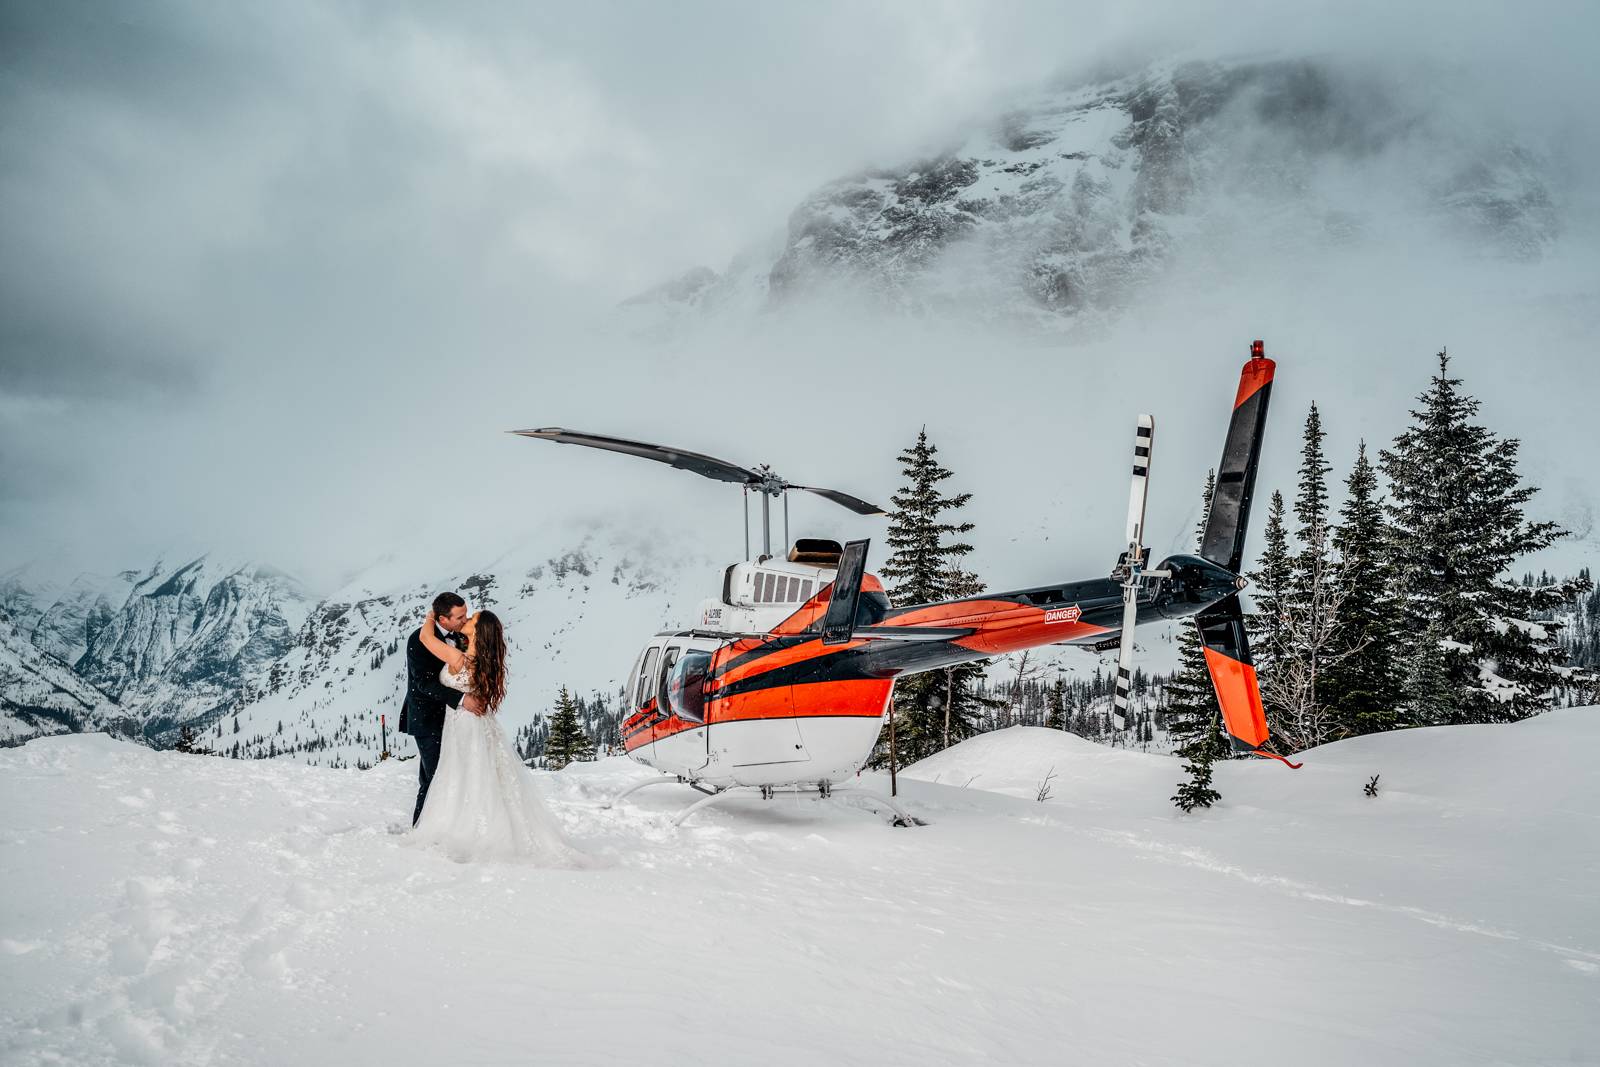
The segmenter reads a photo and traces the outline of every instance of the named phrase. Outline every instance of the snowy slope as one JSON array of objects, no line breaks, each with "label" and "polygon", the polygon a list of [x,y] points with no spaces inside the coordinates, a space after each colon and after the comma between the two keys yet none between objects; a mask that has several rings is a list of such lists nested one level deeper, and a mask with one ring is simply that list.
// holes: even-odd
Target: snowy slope
[{"label": "snowy slope", "polygon": [[[1060,788],[1046,804],[976,788],[903,781],[905,799],[930,825],[895,831],[839,801],[737,799],[674,830],[668,815],[697,794],[663,787],[602,812],[601,798],[647,772],[623,759],[534,774],[573,838],[608,864],[598,871],[548,871],[517,865],[461,865],[409,850],[385,828],[410,808],[412,763],[356,772],[155,752],[102,737],[48,738],[0,753],[0,869],[11,905],[0,915],[0,1056],[10,1063],[441,1062],[885,1064],[1593,1064],[1600,1053],[1600,833],[1596,819],[1600,710],[1588,707],[1511,725],[1421,730],[1349,741],[1311,752],[1301,773],[1259,761],[1220,767],[1221,806],[1187,818],[1165,801],[1179,773],[1171,758],[1090,752],[1062,738],[1022,729],[968,743],[942,756],[947,779],[976,772],[1004,790],[1030,786],[1038,762],[1061,764]],[[1371,773],[1383,774],[1378,798],[1360,790]]]},{"label": "snowy slope", "polygon": [[32,737],[62,733],[103,730],[124,725],[126,715],[113,699],[72,671],[70,667],[35,647],[5,615],[0,613],[0,745],[18,744]]}]

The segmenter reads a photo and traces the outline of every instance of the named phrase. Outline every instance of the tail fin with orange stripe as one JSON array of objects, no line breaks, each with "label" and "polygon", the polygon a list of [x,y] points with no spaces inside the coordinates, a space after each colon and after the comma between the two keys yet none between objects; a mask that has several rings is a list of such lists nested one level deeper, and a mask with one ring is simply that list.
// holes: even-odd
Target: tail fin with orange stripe
[{"label": "tail fin with orange stripe", "polygon": [[[1201,556],[1237,574],[1242,571],[1245,539],[1275,365],[1264,353],[1264,343],[1258,340],[1251,345],[1251,356],[1243,368],[1202,543]],[[1206,661],[1223,715],[1224,726],[1234,751],[1245,751],[1280,760],[1292,767],[1301,766],[1265,750],[1268,728],[1239,598],[1234,594],[1202,611],[1196,618]]]}]

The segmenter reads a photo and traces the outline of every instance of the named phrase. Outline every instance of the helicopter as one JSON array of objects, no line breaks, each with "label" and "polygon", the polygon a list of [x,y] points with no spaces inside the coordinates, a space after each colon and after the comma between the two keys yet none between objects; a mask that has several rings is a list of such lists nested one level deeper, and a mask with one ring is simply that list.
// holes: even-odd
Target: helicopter
[{"label": "helicopter", "polygon": [[[804,490],[865,516],[884,515],[884,509],[840,490],[792,484],[765,466],[747,468],[700,453],[556,427],[509,431],[520,436],[632,455],[743,487],[747,560],[726,567],[719,596],[705,602],[697,626],[658,632],[645,644],[625,677],[621,733],[626,755],[666,775],[641,781],[614,797],[611,805],[650,785],[684,784],[706,794],[677,815],[676,824],[709,805],[754,789],[770,800],[779,789],[859,796],[898,826],[920,823],[897,799],[851,785],[875,747],[898,678],[1046,645],[1119,652],[1112,722],[1126,729],[1135,631],[1140,624],[1194,618],[1232,749],[1299,765],[1267,749],[1268,731],[1239,599],[1244,542],[1275,366],[1257,339],[1242,370],[1199,554],[1175,554],[1150,567],[1144,524],[1155,423],[1149,414],[1137,417],[1125,544],[1109,576],[925,604],[894,606],[878,577],[865,571],[869,540],[788,539],[787,493]],[[785,557],[772,554],[772,502],[783,504]],[[750,495],[760,498],[762,552],[750,554]]]}]

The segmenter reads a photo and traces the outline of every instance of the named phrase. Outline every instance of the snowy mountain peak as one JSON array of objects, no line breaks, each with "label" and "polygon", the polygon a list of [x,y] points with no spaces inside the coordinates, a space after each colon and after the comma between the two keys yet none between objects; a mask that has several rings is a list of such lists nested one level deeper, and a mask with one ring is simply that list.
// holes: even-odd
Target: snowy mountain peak
[{"label": "snowy mountain peak", "polygon": [[[1561,228],[1541,159],[1508,132],[1467,134],[1438,107],[1379,74],[1321,58],[1156,64],[1134,75],[1043,91],[983,127],[952,137],[952,147],[923,159],[842,178],[818,189],[791,212],[783,248],[765,261],[768,305],[822,292],[870,295],[877,302],[908,309],[956,303],[978,314],[1056,329],[1085,316],[1114,314],[1184,249],[1241,237],[1329,247],[1386,231],[1396,222],[1467,243],[1497,257],[1539,257]],[[681,318],[686,310],[750,306],[729,293],[751,289],[747,262],[713,280],[703,268],[628,302],[658,308],[658,322]]]}]

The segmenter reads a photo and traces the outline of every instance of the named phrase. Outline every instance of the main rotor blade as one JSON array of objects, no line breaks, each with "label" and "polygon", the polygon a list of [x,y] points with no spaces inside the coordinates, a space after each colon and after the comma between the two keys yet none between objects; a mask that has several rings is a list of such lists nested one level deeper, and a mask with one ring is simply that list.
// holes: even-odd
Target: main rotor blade
[{"label": "main rotor blade", "polygon": [[1243,570],[1244,544],[1275,366],[1274,362],[1264,356],[1264,346],[1258,341],[1252,345],[1252,353],[1242,370],[1202,543],[1201,556],[1237,574]]},{"label": "main rotor blade", "polygon": [[613,437],[572,431],[557,427],[510,431],[521,436],[589,447],[631,455],[659,462],[718,481],[752,485],[759,484],[764,480],[756,472],[729,462],[699,453]]},{"label": "main rotor blade", "polygon": [[788,488],[803,490],[813,493],[862,515],[882,515],[887,514],[883,508],[837,490],[806,486],[789,485]]}]

